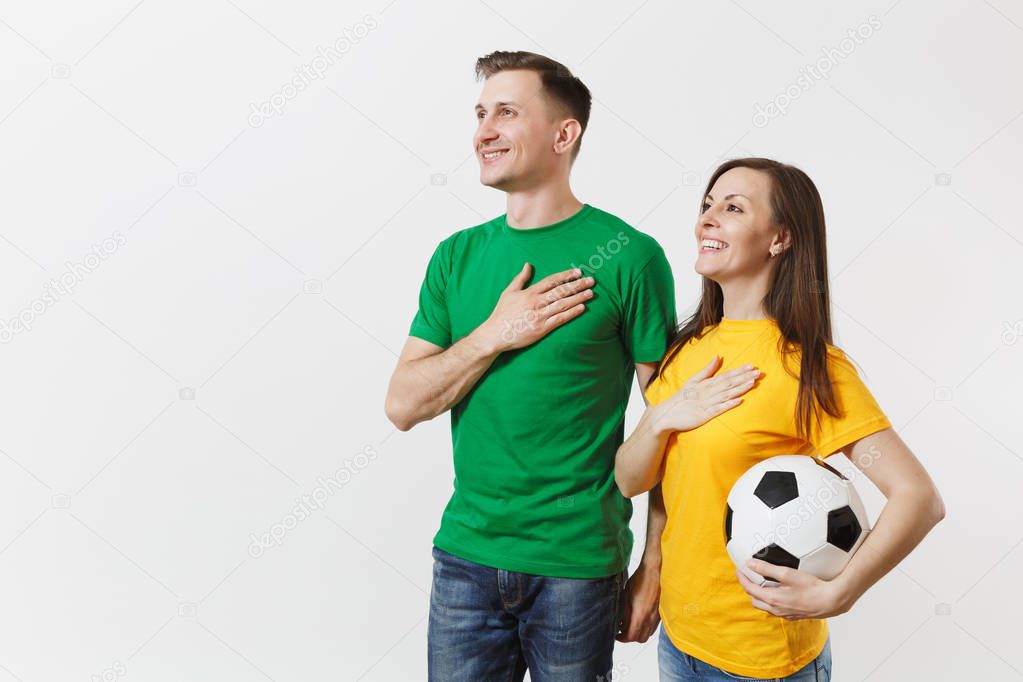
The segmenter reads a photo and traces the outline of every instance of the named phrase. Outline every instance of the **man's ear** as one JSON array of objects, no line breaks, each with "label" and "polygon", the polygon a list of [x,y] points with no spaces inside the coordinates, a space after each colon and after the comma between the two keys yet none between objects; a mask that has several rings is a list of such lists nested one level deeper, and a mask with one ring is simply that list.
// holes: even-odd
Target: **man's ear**
[{"label": "man's ear", "polygon": [[554,150],[556,154],[561,154],[570,153],[579,139],[582,133],[582,127],[576,119],[565,119],[560,123],[554,142]]}]

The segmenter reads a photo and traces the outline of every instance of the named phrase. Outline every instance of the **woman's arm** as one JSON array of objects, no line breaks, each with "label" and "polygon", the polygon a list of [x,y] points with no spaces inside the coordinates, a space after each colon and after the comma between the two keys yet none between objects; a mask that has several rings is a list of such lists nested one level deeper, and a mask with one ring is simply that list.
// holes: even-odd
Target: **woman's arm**
[{"label": "woman's arm", "polygon": [[928,473],[893,429],[886,429],[862,439],[843,451],[849,458],[880,490],[888,499],[876,524],[841,574],[834,579],[845,602],[850,606],[868,589],[903,560],[944,517],[945,511],[942,499]]},{"label": "woman's arm", "polygon": [[751,366],[740,367],[713,377],[722,361],[716,356],[707,366],[692,376],[675,394],[654,406],[648,406],[633,433],[617,450],[615,464],[615,479],[622,494],[630,498],[652,489],[660,480],[663,473],[663,461],[666,442],[673,432],[691,430],[740,403],[742,395],[753,387],[759,372]]},{"label": "woman's arm", "polygon": [[666,443],[671,432],[665,428],[660,406],[650,406],[644,412],[636,428],[630,437],[624,441],[617,451],[615,462],[615,479],[621,493],[626,497],[631,498],[652,489],[660,479],[663,472],[663,458]]},{"label": "woman's arm", "polygon": [[888,498],[876,524],[841,574],[830,581],[821,580],[805,572],[753,560],[748,565],[751,570],[782,583],[777,587],[761,587],[737,572],[754,605],[777,616],[789,619],[830,617],[848,611],[867,590],[911,552],[944,516],[945,510],[941,497],[925,469],[893,429],[886,429],[861,439],[842,451]]}]

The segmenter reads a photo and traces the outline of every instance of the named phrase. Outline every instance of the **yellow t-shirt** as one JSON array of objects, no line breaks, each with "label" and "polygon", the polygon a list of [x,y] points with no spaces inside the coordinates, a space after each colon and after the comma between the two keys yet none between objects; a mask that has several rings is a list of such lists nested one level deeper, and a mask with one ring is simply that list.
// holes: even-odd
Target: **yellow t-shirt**
[{"label": "yellow t-shirt", "polygon": [[862,382],[853,366],[837,348],[829,347],[828,368],[841,416],[833,417],[821,410],[821,420],[815,420],[809,442],[797,435],[795,420],[798,380],[786,371],[786,365],[798,375],[799,353],[784,360],[780,348],[781,332],[772,320],[723,320],[698,339],[690,339],[645,393],[652,406],[676,393],[686,380],[718,355],[723,358],[721,372],[751,363],[762,371],[759,381],[738,406],[690,432],[675,432],[667,441],[665,470],[662,485],[668,520],[661,540],[662,556],[660,612],[667,635],[677,648],[696,658],[734,674],[755,677],[785,677],[802,668],[820,653],[828,636],[826,620],[787,621],[754,607],[736,577],[734,565],[726,552],[723,523],[727,496],[736,480],[751,466],[766,458],[783,454],[829,455],[860,438],[890,427],[890,423]]}]

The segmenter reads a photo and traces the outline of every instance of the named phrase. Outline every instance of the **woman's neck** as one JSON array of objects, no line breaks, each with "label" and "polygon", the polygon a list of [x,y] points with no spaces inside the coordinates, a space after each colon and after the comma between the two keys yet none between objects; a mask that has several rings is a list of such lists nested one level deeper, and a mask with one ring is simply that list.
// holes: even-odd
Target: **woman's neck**
[{"label": "woman's neck", "polygon": [[722,290],[723,298],[723,317],[728,319],[745,320],[764,319],[768,317],[764,305],[768,287],[766,282],[743,280],[745,281],[731,281],[719,284]]}]

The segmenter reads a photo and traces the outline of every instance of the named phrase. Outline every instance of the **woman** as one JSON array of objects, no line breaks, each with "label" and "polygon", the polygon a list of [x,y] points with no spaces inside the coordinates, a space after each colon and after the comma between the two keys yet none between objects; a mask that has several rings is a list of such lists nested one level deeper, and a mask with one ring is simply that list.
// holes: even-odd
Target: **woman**
[{"label": "woman", "polygon": [[[703,276],[703,295],[694,316],[681,325],[645,392],[650,405],[616,457],[616,482],[628,498],[661,484],[668,518],[662,537],[659,661],[661,680],[744,679],[829,680],[831,664],[826,618],[846,612],[868,588],[900,562],[944,515],[943,503],[926,471],[898,436],[844,354],[832,345],[823,207],[815,185],[800,169],[767,159],[749,158],[726,162],[712,174],[695,229],[697,249],[696,271]],[[762,586],[736,570],[725,550],[723,520],[726,498],[735,480],[754,463],[779,454],[829,455],[842,451],[888,498],[873,530],[842,573],[829,582],[804,572],[751,560],[749,573],[777,581],[777,587]]]}]

